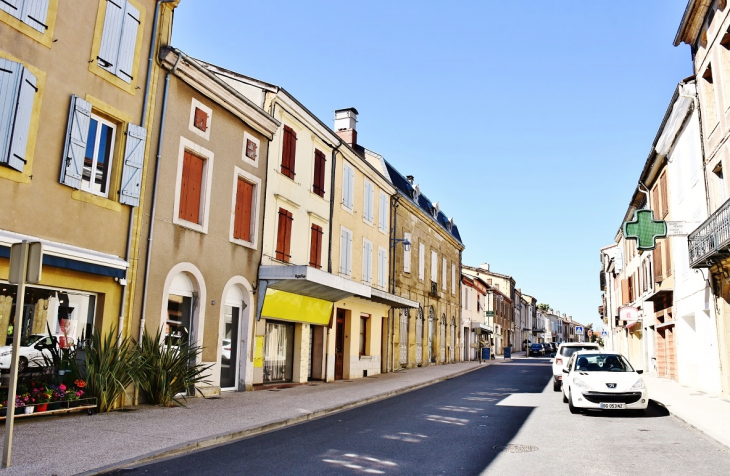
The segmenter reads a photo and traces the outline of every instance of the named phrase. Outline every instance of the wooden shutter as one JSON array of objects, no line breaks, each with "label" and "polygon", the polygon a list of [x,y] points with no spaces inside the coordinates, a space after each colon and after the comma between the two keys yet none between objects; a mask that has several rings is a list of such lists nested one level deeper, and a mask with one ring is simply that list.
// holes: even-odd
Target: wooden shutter
[{"label": "wooden shutter", "polygon": [[208,126],[207,127],[208,118],[208,114],[201,109],[196,107],[194,114],[194,127],[206,133]]},{"label": "wooden shutter", "polygon": [[25,0],[23,6],[20,18],[22,21],[38,31],[44,34],[48,27],[46,24],[49,0]]},{"label": "wooden shutter", "polygon": [[669,238],[664,239],[664,244],[665,248],[664,253],[665,261],[665,265],[664,270],[667,277],[672,276],[672,270],[671,247],[671,238],[667,237]]},{"label": "wooden shutter", "polygon": [[325,154],[319,150],[315,150],[313,192],[323,198],[325,194],[324,186],[325,188],[325,169],[326,161]]},{"label": "wooden shutter", "polygon": [[310,266],[320,269],[321,267],[321,255],[322,241],[323,231],[321,227],[313,223],[311,228],[310,249]]},{"label": "wooden shutter", "polygon": [[629,288],[629,284],[627,279],[621,281],[622,299],[622,304],[625,305],[630,303]]},{"label": "wooden shutter", "polygon": [[127,133],[120,193],[120,203],[126,204],[139,207],[142,175],[142,169],[144,164],[146,137],[146,129],[137,125],[129,124],[127,129]]},{"label": "wooden shutter", "polygon": [[661,209],[661,219],[667,216],[669,210],[668,203],[667,183],[666,176],[666,171],[660,176],[660,190],[662,206]]},{"label": "wooden shutter", "polygon": [[90,122],[91,104],[76,96],[72,96],[67,131],[60,182],[76,189],[80,189],[85,156]]},{"label": "wooden shutter", "polygon": [[654,276],[654,281],[658,283],[663,280],[663,275],[662,243],[658,241],[656,247],[653,252]]},{"label": "wooden shutter", "polygon": [[200,220],[200,210],[202,191],[202,180],[205,160],[186,151],[184,153],[183,168],[179,204],[179,218],[194,223],[199,224]]},{"label": "wooden shutter", "polygon": [[296,138],[296,133],[290,127],[285,125],[284,128],[283,149],[282,156],[281,173],[285,175],[293,180],[295,175]]},{"label": "wooden shutter", "polygon": [[22,173],[26,160],[26,155],[31,118],[35,95],[38,90],[36,77],[19,63],[0,58],[0,162]]},{"label": "wooden shutter", "polygon": [[[661,217],[661,207],[659,199],[659,185],[657,184],[652,191],[651,196],[651,208],[654,212],[655,219]],[[628,257],[628,252],[627,255]]]},{"label": "wooden shutter", "polygon": [[290,253],[291,241],[291,234],[293,217],[292,213],[280,207],[279,213],[276,255],[276,259],[285,262],[289,262],[291,257]]},{"label": "wooden shutter", "polygon": [[247,139],[246,146],[246,157],[247,157],[253,160],[256,160],[257,154],[257,143],[250,139]]},{"label": "wooden shutter", "polygon": [[127,2],[121,1],[111,1],[107,0],[106,5],[105,18],[102,33],[101,45],[97,59],[100,66],[116,76],[117,61],[119,54],[119,45],[121,38],[124,19],[124,10]]},{"label": "wooden shutter", "polygon": [[134,62],[134,57],[137,40],[137,32],[140,25],[140,15],[138,10],[130,3],[126,1],[126,7],[123,22],[120,41],[116,75],[121,79],[129,83],[133,79],[132,75]]},{"label": "wooden shutter", "polygon": [[8,13],[16,18],[20,18],[22,9],[22,0],[4,0],[0,2],[0,9]]},{"label": "wooden shutter", "polygon": [[253,193],[254,185],[239,177],[237,182],[236,203],[234,218],[234,238],[242,240],[247,242],[251,242],[251,225],[252,213]]}]

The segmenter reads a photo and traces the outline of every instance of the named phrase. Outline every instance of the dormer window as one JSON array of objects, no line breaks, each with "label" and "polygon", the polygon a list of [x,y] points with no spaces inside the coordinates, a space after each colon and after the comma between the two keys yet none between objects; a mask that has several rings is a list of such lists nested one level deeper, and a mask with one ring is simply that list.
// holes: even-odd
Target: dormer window
[{"label": "dormer window", "polygon": [[414,201],[418,201],[418,200],[420,196],[420,186],[417,184],[416,184],[413,189],[411,193],[412,197]]},{"label": "dormer window", "polygon": [[435,202],[431,210],[433,217],[438,220],[438,217],[440,210],[438,202]]}]

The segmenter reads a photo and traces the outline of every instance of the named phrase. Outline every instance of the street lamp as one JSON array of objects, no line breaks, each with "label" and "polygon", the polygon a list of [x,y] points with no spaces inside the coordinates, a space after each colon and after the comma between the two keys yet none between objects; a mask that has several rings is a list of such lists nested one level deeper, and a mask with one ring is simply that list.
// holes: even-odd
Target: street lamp
[{"label": "street lamp", "polygon": [[401,239],[393,238],[391,243],[391,247],[395,247],[399,242],[403,243],[403,248],[405,252],[409,252],[411,249],[411,242],[406,239]]}]

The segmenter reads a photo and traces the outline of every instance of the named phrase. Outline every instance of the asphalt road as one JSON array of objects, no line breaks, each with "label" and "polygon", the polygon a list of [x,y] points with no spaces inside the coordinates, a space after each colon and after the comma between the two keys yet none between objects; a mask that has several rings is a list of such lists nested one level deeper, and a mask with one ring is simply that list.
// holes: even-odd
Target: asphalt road
[{"label": "asphalt road", "polygon": [[672,417],[660,406],[652,404],[645,416],[622,413],[587,413],[573,416],[549,383],[551,369],[546,359],[523,359],[493,365],[435,385],[362,407],[266,434],[112,474],[293,474],[493,474],[497,475],[674,474],[729,474],[730,452]]}]

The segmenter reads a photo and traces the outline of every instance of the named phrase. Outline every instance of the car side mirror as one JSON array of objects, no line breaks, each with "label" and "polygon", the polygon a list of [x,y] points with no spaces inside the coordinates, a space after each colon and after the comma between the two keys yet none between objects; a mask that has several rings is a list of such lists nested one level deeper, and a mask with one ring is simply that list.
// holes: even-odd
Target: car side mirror
[{"label": "car side mirror", "polygon": [[567,374],[568,372],[569,374],[569,369],[565,368],[564,369],[563,367],[562,372]]},{"label": "car side mirror", "polygon": [[637,374],[643,374],[644,371],[642,370],[637,370],[637,372],[636,370]]},{"label": "car side mirror", "polygon": [[553,358],[557,357],[556,356],[556,353],[554,352],[549,355]]}]

